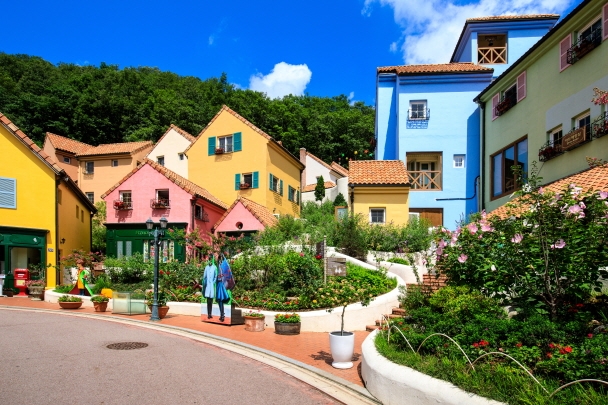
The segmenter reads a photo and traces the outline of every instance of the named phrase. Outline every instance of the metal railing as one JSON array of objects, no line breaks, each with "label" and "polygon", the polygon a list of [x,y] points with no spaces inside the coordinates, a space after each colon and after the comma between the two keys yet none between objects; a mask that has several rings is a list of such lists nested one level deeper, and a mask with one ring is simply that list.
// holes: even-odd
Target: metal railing
[{"label": "metal railing", "polygon": [[539,149],[539,154],[538,154],[540,162],[545,162],[559,155],[563,154],[561,142],[561,138],[557,141],[549,141],[545,144]]},{"label": "metal railing", "polygon": [[495,114],[496,116],[500,116],[507,112],[509,110],[515,105],[517,104],[517,98],[514,96],[509,96],[504,98],[501,102],[496,105]]},{"label": "metal railing", "polygon": [[608,135],[608,110],[600,115],[597,119],[593,121],[590,125],[592,133],[592,138],[599,138],[605,135]]},{"label": "metal railing", "polygon": [[430,109],[425,109],[421,111],[414,111],[410,109],[408,109],[408,120],[415,120],[413,121],[422,120],[429,120],[430,118]]},{"label": "metal railing", "polygon": [[168,199],[152,199],[151,198],[150,203],[151,208],[157,209],[161,209],[170,208],[170,200]]},{"label": "metal railing", "polygon": [[592,31],[588,36],[582,37],[569,48],[567,52],[567,60],[568,64],[574,64],[584,56],[596,47],[600,45],[602,41],[602,32],[601,27]]},{"label": "metal railing", "polygon": [[120,200],[114,200],[113,202],[113,206],[115,210],[131,210],[133,209],[131,201],[125,201],[118,199]]}]

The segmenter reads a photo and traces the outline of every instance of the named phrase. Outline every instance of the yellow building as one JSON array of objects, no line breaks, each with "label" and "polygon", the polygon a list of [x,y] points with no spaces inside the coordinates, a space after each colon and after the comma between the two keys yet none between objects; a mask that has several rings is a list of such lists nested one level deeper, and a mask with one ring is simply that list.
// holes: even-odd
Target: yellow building
[{"label": "yellow building", "polygon": [[409,194],[410,186],[406,169],[402,160],[370,160],[368,161],[351,161],[349,165],[349,201],[352,214],[360,214],[372,224],[379,224],[392,223],[398,225],[407,224],[409,217]]},{"label": "yellow building", "polygon": [[203,186],[211,193],[226,203],[231,204],[239,197],[244,197],[265,207],[276,216],[285,215],[300,217],[300,179],[304,165],[278,142],[228,107],[224,106],[201,132],[193,143],[185,152],[188,158],[188,179]]},{"label": "yellow building", "polygon": [[0,168],[0,273],[7,275],[7,284],[15,270],[38,264],[51,264],[47,271],[47,288],[61,283],[61,276],[58,264],[62,254],[68,254],[74,249],[82,249],[88,252],[91,247],[91,219],[96,209],[61,167],[6,117],[0,113],[0,149],[4,155]]}]

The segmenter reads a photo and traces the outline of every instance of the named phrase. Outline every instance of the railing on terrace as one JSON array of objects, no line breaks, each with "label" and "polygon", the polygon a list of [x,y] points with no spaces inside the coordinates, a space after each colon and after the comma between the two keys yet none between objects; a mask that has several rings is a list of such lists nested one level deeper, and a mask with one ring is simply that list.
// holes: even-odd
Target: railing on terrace
[{"label": "railing on terrace", "polygon": [[568,49],[567,54],[567,61],[570,65],[575,63],[592,50],[601,44],[602,40],[602,32],[601,27],[594,30],[588,35],[579,39],[572,47]]},{"label": "railing on terrace", "polygon": [[170,200],[168,199],[151,199],[150,202],[151,208],[157,209],[161,209],[170,208]]},{"label": "railing on terrace", "polygon": [[608,110],[602,114],[594,121],[590,125],[592,133],[592,138],[599,138],[605,135],[608,135]]},{"label": "railing on terrace", "polygon": [[545,162],[559,155],[563,154],[561,139],[558,141],[549,141],[544,145],[540,148],[538,156],[540,162]]},{"label": "railing on terrace", "polygon": [[478,47],[478,64],[502,64],[507,63],[506,58],[506,46],[504,47]]},{"label": "railing on terrace", "polygon": [[408,171],[408,175],[412,190],[441,190],[441,171]]},{"label": "railing on terrace", "polygon": [[504,98],[501,102],[496,105],[496,110],[495,112],[496,116],[500,116],[507,112],[510,109],[515,105],[517,104],[517,100],[515,96],[509,96]]},{"label": "railing on terrace", "polygon": [[408,109],[408,120],[412,120],[416,121],[419,120],[429,120],[430,118],[430,109],[425,109],[422,111],[414,111],[410,109]]},{"label": "railing on terrace", "polygon": [[132,202],[130,201],[114,200],[113,202],[113,206],[115,210],[132,210]]}]

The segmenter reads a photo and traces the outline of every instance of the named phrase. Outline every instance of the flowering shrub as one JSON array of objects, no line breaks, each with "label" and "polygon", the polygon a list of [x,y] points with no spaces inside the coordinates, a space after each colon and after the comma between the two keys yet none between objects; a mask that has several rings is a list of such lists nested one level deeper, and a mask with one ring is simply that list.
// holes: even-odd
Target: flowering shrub
[{"label": "flowering shrub", "polygon": [[299,323],[300,321],[300,315],[295,313],[291,313],[293,314],[276,314],[275,317],[275,322],[284,323]]},{"label": "flowering shrub", "polygon": [[60,259],[62,265],[68,267],[92,267],[92,263],[103,262],[104,260],[104,255],[100,252],[86,252],[81,249],[74,249],[71,253],[64,257]]},{"label": "flowering shrub", "polygon": [[25,284],[27,287],[38,286],[46,286],[46,284],[45,280],[29,280],[25,282]]},{"label": "flowering shrub", "polygon": [[520,310],[532,310],[556,319],[558,312],[570,302],[581,302],[589,298],[593,291],[601,291],[601,278],[606,278],[608,274],[604,266],[608,263],[608,193],[601,191],[585,191],[573,183],[557,194],[537,186],[539,179],[533,172],[528,183],[516,195],[517,199],[508,205],[508,218],[504,219],[483,213],[473,219],[469,224],[454,231],[440,230],[437,235],[436,265],[439,270],[447,275],[453,285],[467,285],[480,290],[484,294],[502,299],[504,303],[513,304]]}]

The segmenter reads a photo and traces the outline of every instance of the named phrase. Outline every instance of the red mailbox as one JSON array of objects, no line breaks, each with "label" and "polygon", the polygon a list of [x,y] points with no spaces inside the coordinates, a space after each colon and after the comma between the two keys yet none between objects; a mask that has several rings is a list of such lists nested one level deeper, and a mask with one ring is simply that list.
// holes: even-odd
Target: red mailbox
[{"label": "red mailbox", "polygon": [[14,269],[14,286],[20,290],[19,294],[17,296],[27,296],[26,291],[27,287],[26,285],[26,281],[30,280],[30,275],[28,269]]}]

